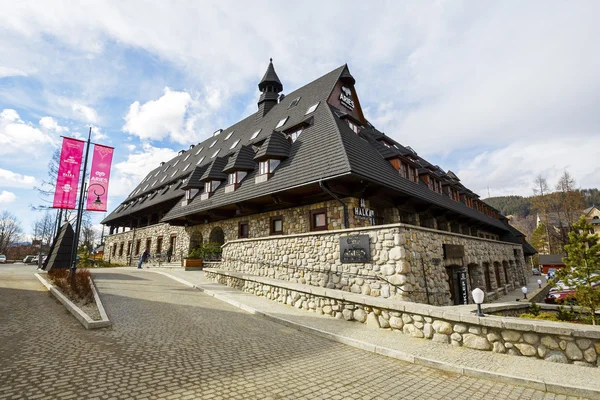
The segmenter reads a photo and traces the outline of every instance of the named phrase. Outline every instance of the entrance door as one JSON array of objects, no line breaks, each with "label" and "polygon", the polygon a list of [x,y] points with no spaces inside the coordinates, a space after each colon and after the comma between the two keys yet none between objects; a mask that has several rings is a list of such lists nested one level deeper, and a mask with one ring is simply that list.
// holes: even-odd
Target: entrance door
[{"label": "entrance door", "polygon": [[468,304],[467,276],[466,272],[463,267],[456,265],[446,267],[447,279],[449,286],[450,293],[452,304],[457,305]]}]

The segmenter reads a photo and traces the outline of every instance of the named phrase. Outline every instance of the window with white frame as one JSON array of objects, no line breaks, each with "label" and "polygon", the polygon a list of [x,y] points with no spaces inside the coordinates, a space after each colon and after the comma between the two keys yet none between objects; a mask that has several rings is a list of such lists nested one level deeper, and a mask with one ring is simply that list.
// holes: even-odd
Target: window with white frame
[{"label": "window with white frame", "polygon": [[259,175],[268,174],[268,173],[272,173],[275,169],[280,163],[280,160],[272,159],[268,159],[270,160],[265,160],[260,162],[259,165]]},{"label": "window with white frame", "polygon": [[237,182],[237,172],[233,172],[229,174],[228,175],[228,184],[231,185],[236,184]]},{"label": "window with white frame", "polygon": [[299,129],[289,134],[288,136],[292,141],[292,143],[296,141],[298,137],[302,132],[302,128],[299,128]]},{"label": "window with white frame", "polygon": [[317,102],[317,103],[309,107],[306,112],[305,115],[307,115],[315,111],[319,105],[320,103],[321,102]]},{"label": "window with white frame", "polygon": [[287,117],[281,119],[276,126],[275,129],[282,127],[287,121],[289,117],[285,116]]},{"label": "window with white frame", "polygon": [[209,181],[205,183],[204,188],[204,192],[207,193],[211,193],[213,190],[213,186],[212,181]]},{"label": "window with white frame", "polygon": [[[350,128],[357,134],[359,133],[360,127],[351,121],[349,120],[347,121]],[[391,147],[390,145],[384,142],[383,142],[387,147]]]},{"label": "window with white frame", "polygon": [[254,132],[250,139],[251,140],[255,139],[259,134],[261,131],[261,129],[258,129],[258,130]]}]

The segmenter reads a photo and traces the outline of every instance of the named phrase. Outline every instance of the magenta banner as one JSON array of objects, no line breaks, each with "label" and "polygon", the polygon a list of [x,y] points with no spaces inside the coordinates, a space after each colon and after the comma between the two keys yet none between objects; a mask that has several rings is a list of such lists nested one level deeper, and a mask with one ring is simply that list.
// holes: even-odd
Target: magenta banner
[{"label": "magenta banner", "polygon": [[106,211],[107,209],[108,188],[112,158],[114,149],[113,148],[95,144],[94,149],[87,197],[86,210],[95,211]]},{"label": "magenta banner", "polygon": [[64,138],[61,152],[54,198],[53,205],[54,208],[70,209],[75,209],[77,198],[77,194],[83,150],[85,143],[76,139]]}]

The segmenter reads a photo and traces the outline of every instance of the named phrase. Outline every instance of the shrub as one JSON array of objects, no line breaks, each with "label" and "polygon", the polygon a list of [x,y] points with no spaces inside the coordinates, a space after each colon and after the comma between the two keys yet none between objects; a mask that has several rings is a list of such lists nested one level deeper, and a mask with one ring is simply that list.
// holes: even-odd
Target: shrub
[{"label": "shrub", "polygon": [[534,302],[532,302],[529,308],[530,312],[535,316],[538,316],[541,310],[541,307]]},{"label": "shrub", "polygon": [[217,243],[204,243],[199,246],[189,251],[187,258],[192,259],[215,260],[219,260],[221,257],[222,250],[220,245]]},{"label": "shrub", "polygon": [[561,321],[573,321],[577,320],[577,316],[573,308],[573,306],[570,307],[570,310],[566,310],[563,306],[559,306],[559,308],[557,318]]},{"label": "shrub", "polygon": [[559,320],[556,315],[550,312],[539,312],[539,314],[535,315],[532,313],[526,313],[519,315],[520,318],[524,318],[541,320],[554,321],[558,322]]},{"label": "shrub", "polygon": [[91,277],[91,273],[86,269],[77,269],[72,284],[70,278],[70,269],[53,269],[48,272],[48,276],[52,283],[53,283],[66,295],[72,299],[81,301],[85,304],[93,302],[93,293],[89,279]]}]

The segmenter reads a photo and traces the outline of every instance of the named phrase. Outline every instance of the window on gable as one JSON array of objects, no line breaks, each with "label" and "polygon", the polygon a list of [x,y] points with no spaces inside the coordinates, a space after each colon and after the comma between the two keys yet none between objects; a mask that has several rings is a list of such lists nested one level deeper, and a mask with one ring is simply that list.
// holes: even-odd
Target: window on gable
[{"label": "window on gable", "polygon": [[320,103],[321,102],[317,102],[317,103],[309,107],[306,112],[305,115],[307,115],[315,111],[319,105]]},{"label": "window on gable", "polygon": [[200,165],[203,161],[205,158],[205,156],[202,156],[198,161],[196,165]]},{"label": "window on gable", "polygon": [[287,117],[281,119],[276,126],[275,129],[282,127],[287,121],[289,117],[285,116]]},{"label": "window on gable", "polygon": [[231,146],[230,149],[232,149],[236,147],[240,140],[241,139],[237,139]]},{"label": "window on gable", "polygon": [[[350,128],[357,134],[359,133],[360,127],[351,121],[349,120],[347,121]],[[390,147],[390,145],[385,142],[382,143],[388,147]]]},{"label": "window on gable", "polygon": [[302,132],[302,128],[299,129],[295,131],[290,133],[288,136],[291,140],[293,144],[294,143]]},{"label": "window on gable", "polygon": [[211,148],[217,143],[218,139],[214,141],[213,141],[211,145],[208,147]]},{"label": "window on gable", "polygon": [[234,131],[230,131],[232,132],[228,133],[224,140],[226,141],[227,140],[233,135]]},{"label": "window on gable", "polygon": [[250,139],[251,140],[255,139],[259,134],[261,131],[261,129],[258,129],[258,130],[254,132]]},{"label": "window on gable", "polygon": [[401,175],[402,176],[407,179],[409,179],[408,165],[406,163],[402,162],[400,171]]},{"label": "window on gable", "polygon": [[220,151],[220,149],[216,150],[215,152],[211,157],[211,158],[215,158]]},{"label": "window on gable", "polygon": [[203,147],[202,147],[196,151],[195,155],[198,155],[203,149]]},{"label": "window on gable", "polygon": [[283,234],[283,216],[274,216],[276,217],[271,217],[270,222],[270,234],[272,235],[279,234]]},{"label": "window on gable", "polygon": [[294,99],[290,104],[288,107],[288,109],[292,108],[298,105],[299,101],[300,101],[301,97],[297,97],[299,98]]}]

